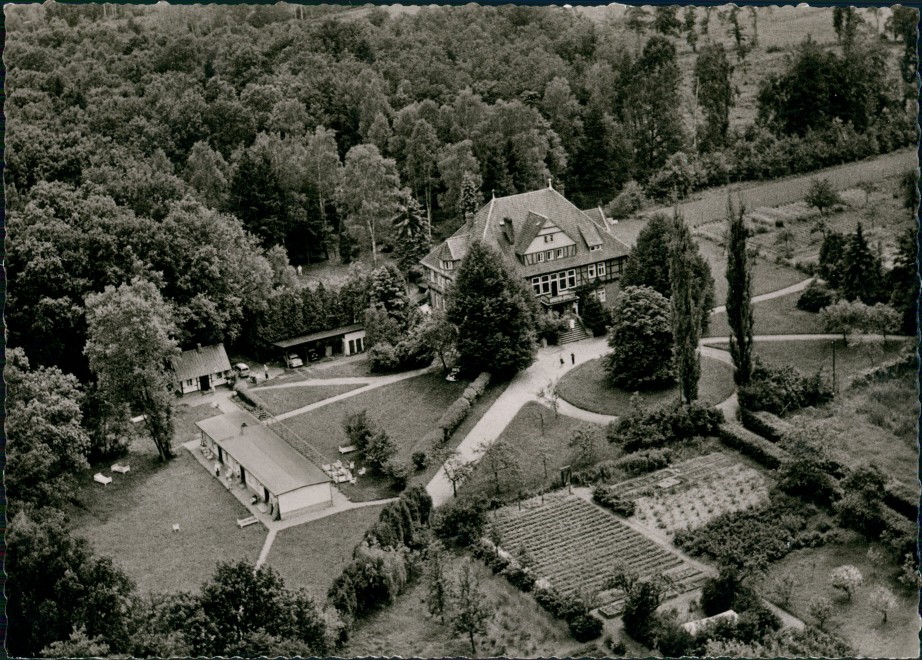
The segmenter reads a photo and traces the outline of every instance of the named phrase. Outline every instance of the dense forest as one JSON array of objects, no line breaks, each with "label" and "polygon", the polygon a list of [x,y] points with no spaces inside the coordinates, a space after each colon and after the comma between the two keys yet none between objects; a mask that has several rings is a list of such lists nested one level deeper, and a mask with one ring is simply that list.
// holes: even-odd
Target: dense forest
[{"label": "dense forest", "polygon": [[[748,63],[758,46],[757,18],[736,9],[633,8],[620,17],[587,15],[560,8],[495,7],[435,7],[404,13],[375,8],[276,6],[68,6],[49,3],[8,11],[7,187],[9,208],[10,338],[34,360],[83,375],[84,296],[138,276],[154,281],[173,307],[181,344],[239,339],[242,325],[282,281],[286,266],[336,256],[347,262],[360,249],[396,250],[406,266],[425,253],[431,238],[455,229],[466,205],[547,185],[549,179],[580,207],[610,203],[623,189],[666,200],[726,181],[777,176],[889,151],[914,142],[914,12],[897,9],[881,34],[854,10],[828,12],[838,42],[822,44],[809,37],[791,50],[781,71],[764,73]],[[741,71],[759,83],[756,115],[749,125],[729,125]],[[692,90],[687,89],[679,57],[686,64],[693,57]]]}]

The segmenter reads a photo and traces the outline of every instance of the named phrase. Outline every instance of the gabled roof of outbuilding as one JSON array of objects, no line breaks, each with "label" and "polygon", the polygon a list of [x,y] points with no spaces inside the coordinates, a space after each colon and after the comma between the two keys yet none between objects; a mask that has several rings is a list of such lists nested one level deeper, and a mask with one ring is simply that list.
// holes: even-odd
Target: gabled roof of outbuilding
[{"label": "gabled roof of outbuilding", "polygon": [[180,355],[173,358],[172,363],[176,378],[181,381],[193,379],[208,375],[228,371],[232,368],[222,342],[218,344],[184,351]]}]

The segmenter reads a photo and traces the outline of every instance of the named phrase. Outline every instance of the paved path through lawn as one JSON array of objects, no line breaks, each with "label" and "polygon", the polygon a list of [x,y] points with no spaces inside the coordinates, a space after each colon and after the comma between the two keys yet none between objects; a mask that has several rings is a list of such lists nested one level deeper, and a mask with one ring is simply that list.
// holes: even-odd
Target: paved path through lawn
[{"label": "paved path through lawn", "polygon": [[291,411],[273,416],[275,420],[281,421],[313,410],[387,385],[435,371],[435,367],[430,366],[420,369],[388,376],[369,378],[338,378],[309,380],[273,386],[265,386],[259,389],[272,389],[296,387],[307,387],[319,385],[329,385],[367,383],[367,385],[296,409]]},{"label": "paved path through lawn", "polygon": [[[815,279],[811,277],[790,286],[768,293],[753,297],[751,302],[756,303],[785,296],[794,293],[802,291],[808,287]],[[722,305],[712,308],[711,315],[714,315],[726,312],[726,307]]]},{"label": "paved path through lawn", "polygon": [[[699,198],[679,204],[679,210],[690,225],[695,226],[717,220],[724,220],[726,216],[728,191],[733,194],[734,202],[738,194],[749,209],[765,206],[774,207],[803,200],[806,196],[811,180],[815,178],[827,178],[836,190],[845,190],[865,181],[877,182],[885,178],[900,174],[918,165],[916,150],[907,149],[852,163],[763,183],[743,183],[704,191]],[[672,207],[661,207],[645,212],[643,216],[658,212],[672,213]]]}]

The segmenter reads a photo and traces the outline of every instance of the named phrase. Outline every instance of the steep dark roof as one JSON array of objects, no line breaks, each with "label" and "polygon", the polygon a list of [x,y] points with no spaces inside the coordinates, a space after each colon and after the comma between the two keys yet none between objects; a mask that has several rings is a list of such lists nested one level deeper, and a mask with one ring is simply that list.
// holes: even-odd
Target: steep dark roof
[{"label": "steep dark roof", "polygon": [[172,360],[173,369],[176,375],[177,380],[183,381],[198,378],[202,376],[229,371],[231,367],[223,343],[184,351]]},{"label": "steep dark roof", "polygon": [[[525,278],[572,268],[628,255],[629,249],[627,245],[610,234],[606,222],[600,223],[579,209],[551,187],[535,191],[492,199],[475,214],[470,227],[464,226],[445,242],[435,247],[422,260],[423,264],[439,271],[450,278],[454,272],[443,271],[440,257],[447,248],[446,242],[463,239],[465,251],[469,240],[481,240],[502,254],[511,271]],[[540,230],[545,220],[551,222],[577,244],[577,255],[526,265],[521,262],[517,256],[529,246]],[[514,244],[507,239],[502,223],[511,220]],[[602,248],[591,252],[589,245],[598,245]]]}]

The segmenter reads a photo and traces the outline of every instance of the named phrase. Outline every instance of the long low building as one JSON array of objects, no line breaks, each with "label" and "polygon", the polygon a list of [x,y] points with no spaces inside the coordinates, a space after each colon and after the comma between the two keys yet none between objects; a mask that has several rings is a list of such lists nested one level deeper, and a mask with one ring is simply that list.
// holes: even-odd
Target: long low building
[{"label": "long low building", "polygon": [[335,355],[342,355],[347,356],[363,352],[365,348],[365,331],[362,324],[358,323],[275,342],[273,345],[285,354],[302,352],[300,356],[307,362],[309,351],[315,351],[318,357],[331,357]]},{"label": "long low building", "polygon": [[202,433],[202,444],[214,453],[217,461],[216,468],[245,486],[267,504],[274,518],[283,519],[293,514],[331,506],[333,502],[332,482],[330,477],[249,413],[241,410],[206,419],[195,423]]}]

